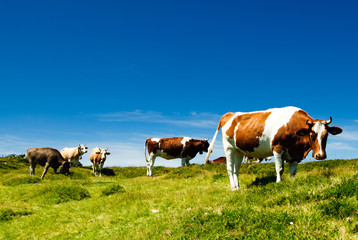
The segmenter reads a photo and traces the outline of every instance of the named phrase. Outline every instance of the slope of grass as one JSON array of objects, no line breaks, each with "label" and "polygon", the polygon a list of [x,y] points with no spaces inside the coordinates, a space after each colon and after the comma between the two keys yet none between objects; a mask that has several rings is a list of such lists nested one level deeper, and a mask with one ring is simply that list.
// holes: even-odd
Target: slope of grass
[{"label": "slope of grass", "polygon": [[275,183],[275,169],[273,164],[243,164],[239,175],[241,190],[231,192],[225,165],[194,165],[183,168],[174,168],[154,167],[152,178],[146,176],[146,167],[116,168],[106,168],[102,177],[94,177],[90,168],[71,168],[69,176],[54,173],[50,169],[43,181],[39,177],[43,169],[37,166],[35,177],[30,177],[28,167],[23,159],[14,156],[13,162],[9,163],[10,159],[6,159],[8,168],[0,164],[0,239],[265,239],[270,238],[279,239],[356,239],[358,235],[358,160],[337,160],[314,162],[299,164],[297,176],[294,180],[290,180],[287,166],[282,183]]}]

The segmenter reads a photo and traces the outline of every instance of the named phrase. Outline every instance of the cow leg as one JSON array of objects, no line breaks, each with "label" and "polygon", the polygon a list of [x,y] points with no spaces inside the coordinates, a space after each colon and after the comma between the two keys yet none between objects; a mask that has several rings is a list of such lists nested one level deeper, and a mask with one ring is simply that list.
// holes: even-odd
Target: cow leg
[{"label": "cow leg", "polygon": [[[227,169],[230,181],[231,189],[233,191],[238,190],[239,188],[238,175],[238,171],[240,168],[241,164],[238,160],[240,156],[237,156],[238,153],[233,149],[226,149],[225,152],[227,160]],[[242,162],[242,157],[241,160]]]},{"label": "cow leg", "polygon": [[94,163],[93,167],[94,165],[93,171],[95,176],[97,176],[98,167],[96,166],[99,164],[95,163]]},{"label": "cow leg", "polygon": [[43,173],[41,177],[42,181],[44,178],[44,177],[48,170],[50,166],[50,164],[48,163],[46,163],[44,169]]},{"label": "cow leg", "polygon": [[31,163],[29,167],[30,171],[30,175],[33,176],[35,175],[35,166],[37,165],[32,164]]},{"label": "cow leg", "polygon": [[186,159],[186,166],[189,167],[190,163],[189,164],[189,159]]},{"label": "cow leg", "polygon": [[186,158],[181,158],[181,166],[184,167],[186,162]]},{"label": "cow leg", "polygon": [[236,190],[240,188],[239,183],[239,178],[238,180],[239,173],[240,167],[241,169],[241,164],[243,160],[244,154],[243,154],[240,152],[235,151],[234,158],[235,159],[234,164],[234,172],[233,176],[234,178],[234,182],[237,183],[237,189],[234,190]]},{"label": "cow leg", "polygon": [[280,153],[274,152],[275,164],[277,176],[276,182],[280,182],[281,181],[281,177],[284,171],[284,165],[282,157],[282,153]]},{"label": "cow leg", "polygon": [[297,169],[298,162],[291,162],[293,163],[289,163],[290,178],[293,179],[295,177]]},{"label": "cow leg", "polygon": [[103,167],[103,163],[101,163],[99,167],[99,175],[101,178],[101,172]]},{"label": "cow leg", "polygon": [[156,156],[153,154],[152,153],[149,157],[149,163],[147,163],[147,176],[153,177],[152,176],[152,168],[154,165],[155,160]]}]

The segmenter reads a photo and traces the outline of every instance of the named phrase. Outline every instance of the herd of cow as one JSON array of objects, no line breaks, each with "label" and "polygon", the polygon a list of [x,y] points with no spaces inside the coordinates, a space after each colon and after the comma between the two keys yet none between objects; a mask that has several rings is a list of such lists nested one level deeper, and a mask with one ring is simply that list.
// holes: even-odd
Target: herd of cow
[{"label": "herd of cow", "polygon": [[[30,175],[34,175],[35,171],[35,168],[37,164],[44,166],[44,170],[41,178],[43,179],[49,168],[52,167],[56,173],[59,168],[61,173],[68,175],[70,167],[74,167],[81,166],[80,160],[83,154],[87,153],[88,147],[80,144],[78,147],[70,148],[63,148],[60,153],[57,149],[49,148],[31,148],[27,150],[27,157],[30,164]],[[111,155],[110,154],[107,149],[97,147],[93,148],[90,156],[90,160],[93,165],[93,171],[96,176],[98,172],[101,177],[101,171],[107,155]]]},{"label": "herd of cow", "polygon": [[[147,176],[152,176],[152,170],[156,157],[161,157],[168,160],[181,157],[182,166],[189,165],[189,161],[199,153],[207,152],[206,163],[210,163],[209,158],[214,146],[219,131],[221,128],[223,146],[226,156],[214,161],[226,162],[227,170],[232,191],[239,189],[238,176],[242,160],[245,156],[245,161],[255,159],[260,162],[264,159],[269,159],[274,156],[277,177],[276,182],[280,182],[284,167],[284,161],[288,162],[291,179],[296,175],[297,164],[303,160],[312,149],[314,159],[321,160],[326,159],[326,146],[328,134],[337,135],[343,131],[340,127],[331,127],[332,117],[328,121],[312,118],[304,110],[294,107],[286,107],[246,113],[238,112],[230,112],[223,115],[220,120],[216,131],[210,145],[208,139],[198,140],[186,137],[172,138],[148,138],[145,142],[145,159],[147,163]],[[30,174],[33,175],[36,164],[41,164],[45,167],[42,177],[43,179],[50,165],[56,172],[59,167],[64,174],[68,174],[70,166],[80,165],[79,160],[83,154],[87,152],[87,147],[80,145],[76,148],[66,148],[61,151],[49,148],[31,148],[26,152],[30,163]],[[100,175],[103,164],[109,154],[108,149],[93,148],[90,159],[93,164],[93,172]],[[147,157],[148,150],[149,160]]]}]

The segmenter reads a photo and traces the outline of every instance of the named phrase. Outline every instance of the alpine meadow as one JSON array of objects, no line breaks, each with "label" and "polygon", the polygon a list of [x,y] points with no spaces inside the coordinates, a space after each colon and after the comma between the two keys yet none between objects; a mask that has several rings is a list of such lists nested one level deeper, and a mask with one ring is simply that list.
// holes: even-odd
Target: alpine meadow
[{"label": "alpine meadow", "polygon": [[37,166],[35,176],[29,176],[29,164],[24,156],[10,155],[0,159],[0,239],[358,239],[358,159],[318,161],[299,164],[298,171],[295,179],[289,179],[288,166],[284,168],[283,181],[277,183],[274,163],[243,163],[240,172],[241,190],[231,192],[225,164],[194,165],[176,168],[154,167],[152,177],[146,177],[146,167],[111,167],[102,169],[102,177],[95,177],[90,167],[71,168],[68,176],[56,174],[51,168],[43,181],[40,177],[44,167]]}]

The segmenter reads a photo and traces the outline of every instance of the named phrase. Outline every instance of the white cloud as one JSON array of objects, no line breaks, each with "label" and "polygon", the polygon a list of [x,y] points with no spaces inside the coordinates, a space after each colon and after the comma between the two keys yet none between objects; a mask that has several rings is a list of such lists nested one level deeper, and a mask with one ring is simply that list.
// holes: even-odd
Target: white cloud
[{"label": "white cloud", "polygon": [[344,140],[357,141],[358,141],[358,131],[343,131],[342,133],[334,137],[336,137]]},{"label": "white cloud", "polygon": [[327,147],[328,149],[333,150],[357,150],[357,148],[353,147],[346,143],[339,142],[335,142],[333,143],[329,143]]},{"label": "white cloud", "polygon": [[150,111],[144,112],[140,110],[129,112],[121,112],[101,114],[96,115],[100,121],[111,122],[136,122],[159,123],[166,124],[184,127],[185,126],[189,127],[208,128],[215,128],[220,120],[220,115],[208,113],[203,113],[191,112],[190,115],[183,116],[178,114],[174,114],[171,116],[163,115],[162,113]]}]

